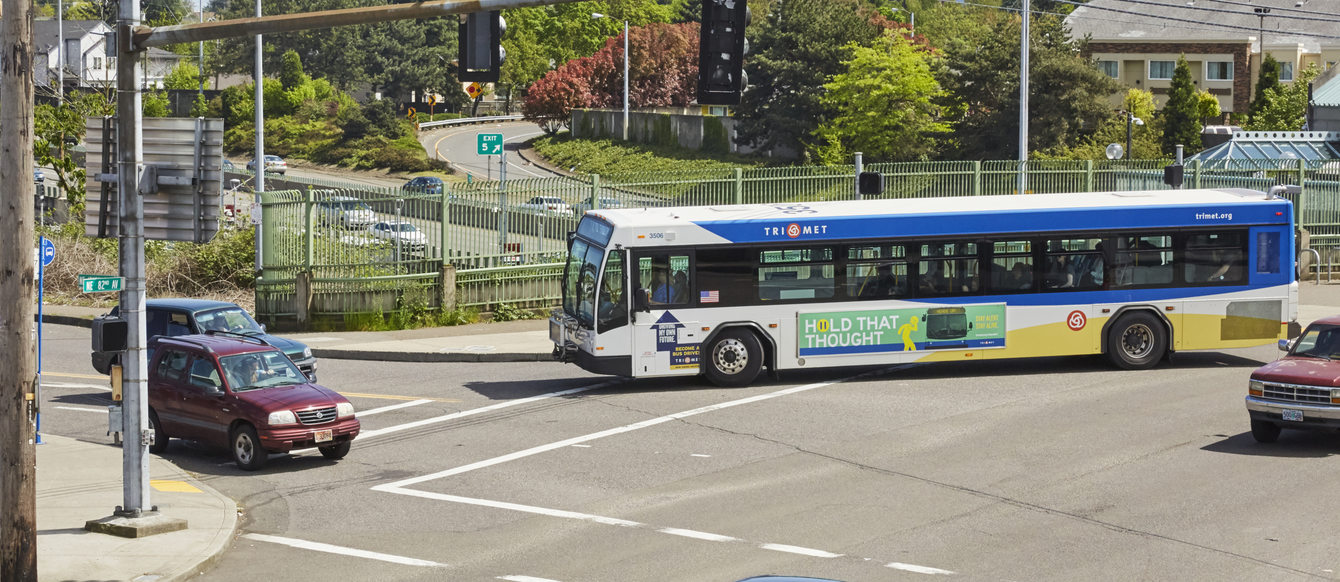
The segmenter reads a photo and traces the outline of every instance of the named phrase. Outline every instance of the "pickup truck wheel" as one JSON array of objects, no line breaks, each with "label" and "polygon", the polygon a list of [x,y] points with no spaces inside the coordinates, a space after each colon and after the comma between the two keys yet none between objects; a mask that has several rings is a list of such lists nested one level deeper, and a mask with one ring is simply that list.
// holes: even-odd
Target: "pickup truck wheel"
[{"label": "pickup truck wheel", "polygon": [[1281,428],[1276,424],[1268,421],[1258,420],[1251,420],[1251,432],[1254,439],[1260,443],[1271,443],[1276,442],[1281,432]]},{"label": "pickup truck wheel", "polygon": [[242,425],[233,430],[230,440],[232,455],[237,466],[241,469],[249,471],[257,470],[264,466],[268,453],[262,448],[255,428],[250,425]]},{"label": "pickup truck wheel", "polygon": [[149,451],[154,454],[161,454],[166,451],[170,438],[162,427],[161,423],[154,410],[149,409],[149,427],[153,435],[153,443],[149,446]]},{"label": "pickup truck wheel", "polygon": [[341,443],[329,446],[319,447],[319,451],[326,459],[337,460],[344,458],[350,450],[351,446],[351,441],[346,441]]},{"label": "pickup truck wheel", "polygon": [[1168,339],[1163,323],[1154,316],[1145,312],[1135,312],[1122,317],[1109,329],[1107,347],[1109,359],[1119,368],[1132,370],[1153,368],[1167,353]]}]

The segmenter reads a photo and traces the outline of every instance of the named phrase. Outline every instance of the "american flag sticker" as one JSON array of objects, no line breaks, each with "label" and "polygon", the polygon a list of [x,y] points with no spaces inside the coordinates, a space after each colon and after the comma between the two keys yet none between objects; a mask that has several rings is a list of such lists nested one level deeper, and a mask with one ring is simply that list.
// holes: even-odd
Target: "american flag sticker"
[{"label": "american flag sticker", "polygon": [[713,290],[707,291],[700,291],[700,303],[719,303],[719,291]]}]

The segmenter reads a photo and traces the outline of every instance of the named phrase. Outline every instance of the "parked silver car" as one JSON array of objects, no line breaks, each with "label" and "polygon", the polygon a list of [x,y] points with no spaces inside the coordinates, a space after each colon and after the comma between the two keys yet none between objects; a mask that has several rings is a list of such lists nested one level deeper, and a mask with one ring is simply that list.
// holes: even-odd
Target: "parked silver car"
[{"label": "parked silver car", "polygon": [[360,229],[365,228],[377,222],[377,218],[371,207],[366,203],[356,198],[345,196],[334,196],[318,203],[318,210],[321,222],[326,225],[354,229]]}]

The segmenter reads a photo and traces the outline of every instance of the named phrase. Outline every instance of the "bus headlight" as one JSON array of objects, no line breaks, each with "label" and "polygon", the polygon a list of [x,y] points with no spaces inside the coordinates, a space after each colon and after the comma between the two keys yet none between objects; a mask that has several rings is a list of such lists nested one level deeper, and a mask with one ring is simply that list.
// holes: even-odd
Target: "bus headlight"
[{"label": "bus headlight", "polygon": [[[1264,392],[1264,382],[1253,379],[1249,381],[1249,395],[1259,397],[1263,396]],[[1332,398],[1333,400],[1337,391],[1333,391]]]}]

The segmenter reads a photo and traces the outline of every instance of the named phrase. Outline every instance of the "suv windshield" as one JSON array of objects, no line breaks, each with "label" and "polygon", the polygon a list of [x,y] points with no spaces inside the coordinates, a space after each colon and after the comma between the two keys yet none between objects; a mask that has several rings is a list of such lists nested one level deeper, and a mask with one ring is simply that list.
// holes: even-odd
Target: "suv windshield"
[{"label": "suv windshield", "polygon": [[262,333],[260,326],[244,309],[236,307],[227,307],[207,312],[203,312],[196,315],[197,324],[201,333],[212,330],[239,333],[246,333],[251,332]]},{"label": "suv windshield", "polygon": [[1314,357],[1328,359],[1333,359],[1340,356],[1340,327],[1328,325],[1310,325],[1297,340],[1291,353],[1297,356]]},{"label": "suv windshield", "polygon": [[220,361],[232,391],[237,392],[271,387],[303,384],[307,382],[306,378],[283,353],[276,350],[220,357]]}]

